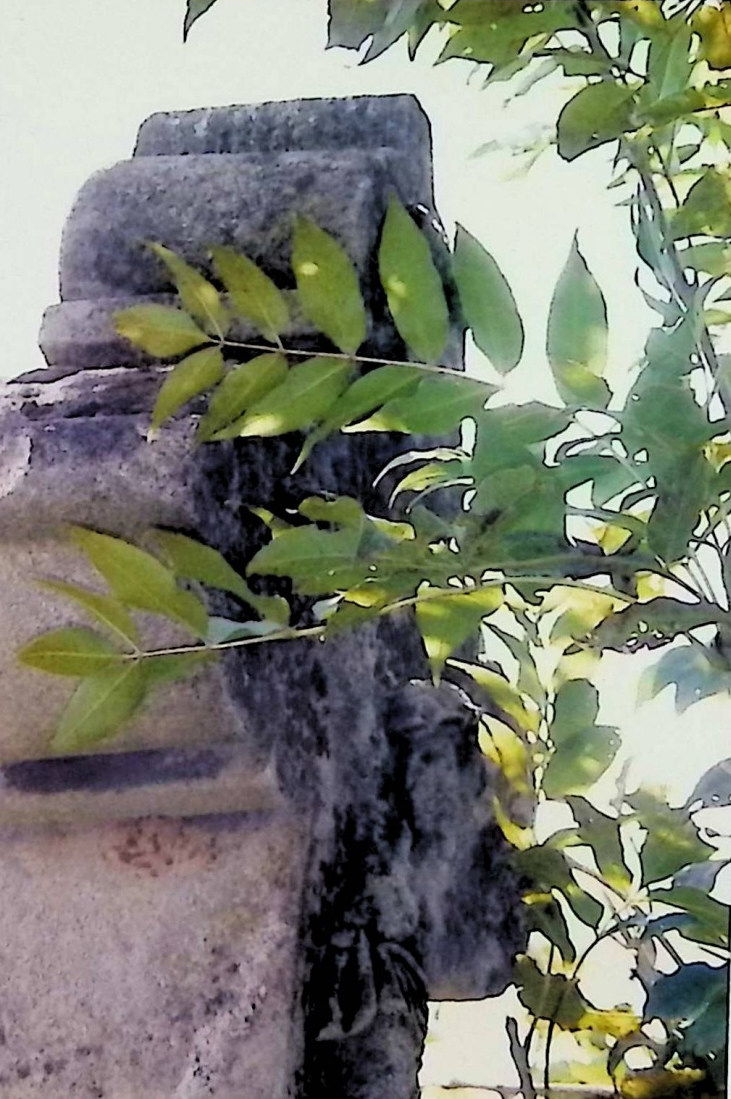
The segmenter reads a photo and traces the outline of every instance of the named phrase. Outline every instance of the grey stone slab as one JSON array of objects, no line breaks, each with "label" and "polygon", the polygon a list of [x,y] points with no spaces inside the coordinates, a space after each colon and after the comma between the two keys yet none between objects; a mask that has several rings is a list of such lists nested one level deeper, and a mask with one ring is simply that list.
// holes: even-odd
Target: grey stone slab
[{"label": "grey stone slab", "polygon": [[406,204],[422,203],[430,188],[419,165],[405,154],[388,149],[372,152],[352,149],[334,153],[298,152],[252,157],[234,154],[138,158],[94,175],[81,189],[63,234],[60,267],[61,298],[67,300],[154,294],[170,290],[165,266],[144,248],[145,242],[160,241],[203,270],[211,270],[207,249],[213,244],[225,244],[243,251],[273,275],[292,283],[290,251],[295,214],[306,214],[340,240],[368,285],[371,280],[370,266],[389,194],[394,188]]},{"label": "grey stone slab", "polygon": [[215,153],[268,153],[312,149],[334,151],[346,148],[373,149],[384,147],[396,148],[427,164],[431,142],[429,121],[415,97],[404,95],[385,95],[330,99],[309,99],[253,105],[238,105],[154,114],[140,126],[134,156]]},{"label": "grey stone slab", "polygon": [[0,960],[3,992],[0,1090],[4,1099],[211,1099],[290,1099],[292,1079],[301,1054],[299,923],[307,824],[284,813],[219,815],[185,820],[159,818],[0,829],[0,891],[13,902],[0,927]]}]

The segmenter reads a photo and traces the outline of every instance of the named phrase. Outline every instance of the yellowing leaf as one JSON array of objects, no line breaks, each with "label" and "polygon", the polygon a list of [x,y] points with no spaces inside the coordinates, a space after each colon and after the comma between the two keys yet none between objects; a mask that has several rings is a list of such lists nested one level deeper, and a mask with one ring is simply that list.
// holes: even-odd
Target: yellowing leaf
[{"label": "yellowing leaf", "polygon": [[222,338],[228,330],[230,319],[216,288],[195,269],[174,252],[157,243],[151,243],[149,247],[165,265],[169,272],[185,309],[207,332]]},{"label": "yellowing leaf", "polygon": [[167,377],[160,390],[153,409],[151,420],[153,427],[158,427],[193,398],[217,385],[225,373],[222,353],[219,348],[209,347],[195,352],[180,362]]},{"label": "yellowing leaf", "polygon": [[139,708],[145,696],[146,682],[140,661],[126,661],[122,666],[110,668],[99,674],[84,679],[70,699],[51,742],[52,749],[59,754],[71,754],[83,752],[97,743],[118,733]]},{"label": "yellowing leaf", "polygon": [[286,359],[281,353],[261,355],[231,370],[223,379],[212,394],[207,411],[198,424],[198,437],[204,440],[220,440],[238,437],[238,428],[233,426],[246,410],[283,382],[289,369]]},{"label": "yellowing leaf", "polygon": [[353,355],[365,340],[367,329],[367,320],[356,271],[343,248],[333,237],[306,218],[298,218],[293,244],[292,260],[301,307],[305,315],[342,351]]},{"label": "yellowing leaf", "polygon": [[82,627],[69,627],[49,632],[36,638],[21,648],[17,654],[20,664],[51,674],[69,676],[86,676],[93,675],[125,659],[106,639],[90,629]]},{"label": "yellowing leaf", "polygon": [[392,197],[383,229],[379,251],[379,265],[380,277],[397,330],[409,348],[421,359],[427,362],[437,362],[445,350],[449,333],[449,315],[440,275],[434,263],[428,242],[399,200]]},{"label": "yellowing leaf", "polygon": [[524,340],[524,330],[511,289],[495,260],[468,231],[458,224],[453,261],[453,272],[465,318],[477,345],[500,373],[507,373],[517,365],[522,355]]},{"label": "yellowing leaf", "polygon": [[499,587],[468,590],[440,589],[424,584],[419,590],[415,611],[417,626],[421,635],[435,682],[439,681],[445,662],[460,645],[477,632],[482,619],[491,614],[501,606],[503,599],[502,591]]},{"label": "yellowing leaf", "polygon": [[115,313],[113,319],[116,332],[147,353],[162,358],[176,357],[210,341],[209,336],[201,330],[187,313],[172,307],[155,304],[141,304]]},{"label": "yellowing leaf", "polygon": [[235,423],[238,436],[274,436],[305,428],[322,419],[346,387],[351,369],[350,363],[344,360],[323,356],[319,356],[292,367],[283,382],[250,407],[244,416]]},{"label": "yellowing leaf", "polygon": [[215,269],[228,292],[235,308],[242,316],[252,321],[268,340],[276,341],[289,323],[289,310],[284,296],[273,282],[253,261],[229,248],[222,246],[211,248]]},{"label": "yellowing leaf", "polygon": [[540,716],[537,710],[528,710],[522,700],[520,694],[504,676],[483,665],[455,660],[450,660],[449,665],[470,676],[478,686],[484,690],[494,704],[505,714],[507,719],[513,722],[518,730],[537,733],[540,722]]}]

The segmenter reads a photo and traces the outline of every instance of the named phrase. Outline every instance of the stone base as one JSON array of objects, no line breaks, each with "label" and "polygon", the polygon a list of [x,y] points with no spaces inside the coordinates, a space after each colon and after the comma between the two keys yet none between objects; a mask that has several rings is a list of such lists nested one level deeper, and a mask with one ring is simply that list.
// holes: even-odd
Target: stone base
[{"label": "stone base", "polygon": [[0,1095],[11,1099],[286,1099],[300,1054],[297,994],[300,978],[297,946],[304,842],[303,830],[283,813],[244,813],[181,819],[155,817],[81,825],[1,829],[0,895],[13,901],[0,924],[1,1005],[0,1010]]}]

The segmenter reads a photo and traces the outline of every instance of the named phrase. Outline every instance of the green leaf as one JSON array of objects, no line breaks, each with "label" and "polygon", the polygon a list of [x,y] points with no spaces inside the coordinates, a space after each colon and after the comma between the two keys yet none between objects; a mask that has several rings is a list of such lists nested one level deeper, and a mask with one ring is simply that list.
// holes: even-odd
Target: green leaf
[{"label": "green leaf", "polygon": [[356,527],[333,531],[323,531],[312,525],[283,531],[257,553],[247,567],[247,574],[271,575],[291,577],[300,593],[312,595],[326,595],[338,590],[344,590],[362,581],[368,574],[368,563],[358,557],[362,533]]},{"label": "green leaf", "polygon": [[520,955],[516,963],[514,973],[519,999],[534,1018],[553,1021],[563,1030],[572,1031],[581,1029],[583,1016],[591,1010],[591,1006],[582,996],[575,978],[568,978],[560,974],[543,974],[533,960],[525,955]]},{"label": "green leaf", "polygon": [[727,966],[713,967],[704,962],[685,963],[673,973],[660,975],[650,988],[644,1014],[646,1020],[657,1018],[673,1021],[693,1022],[700,1017],[717,998],[725,1005],[727,999],[728,983]]},{"label": "green leaf", "polygon": [[568,258],[556,286],[549,311],[547,338],[547,354],[558,391],[566,403],[602,410],[607,406],[611,392],[602,377],[607,365],[608,330],[606,303],[600,288],[589,270],[575,237]]},{"label": "green leaf", "polygon": [[500,712],[498,717],[521,735],[527,732],[537,732],[540,718],[537,711],[529,711],[524,704],[519,693],[504,676],[484,665],[450,659],[449,668],[455,668],[469,676],[477,685],[490,701],[490,707],[497,706]]},{"label": "green leaf", "polygon": [[292,260],[300,305],[305,316],[341,350],[347,354],[355,354],[365,339],[367,331],[367,319],[356,270],[341,245],[330,235],[306,218],[301,217],[297,219],[292,252]]},{"label": "green leaf", "polygon": [[83,680],[72,696],[62,715],[57,729],[50,743],[51,749],[60,754],[72,754],[83,752],[103,740],[117,734],[139,708],[144,699],[147,685],[143,669],[139,661],[126,661],[124,665],[112,668]]},{"label": "green leaf", "polygon": [[483,618],[493,613],[503,604],[503,593],[500,587],[476,589],[461,592],[457,589],[441,589],[425,584],[420,587],[415,608],[416,623],[424,644],[433,678],[438,684],[446,660],[465,642],[473,635],[477,643],[480,624]]},{"label": "green leaf", "polygon": [[[674,923],[685,937],[695,941],[728,948],[729,942],[729,911],[726,905],[710,896],[702,890],[691,887],[674,886],[668,889],[652,888],[649,893],[651,902],[664,904],[679,909],[685,918],[682,923]],[[674,918],[661,916],[647,924],[647,933],[651,935],[657,929],[663,930],[661,921]],[[706,864],[707,866],[724,864]]]},{"label": "green leaf", "polygon": [[153,535],[155,543],[160,547],[167,563],[179,577],[200,582],[217,589],[231,592],[244,600],[248,598],[249,589],[246,583],[218,551],[193,539],[179,533],[161,530],[154,530]]},{"label": "green leaf", "polygon": [[476,344],[500,373],[505,374],[517,365],[522,355],[524,343],[523,325],[510,287],[495,260],[471,234],[458,223],[453,260],[453,272],[466,322],[472,331]]},{"label": "green leaf", "polygon": [[566,800],[579,827],[578,839],[592,848],[600,873],[610,887],[622,889],[629,887],[632,878],[625,865],[619,819],[603,813],[583,797],[569,795]]},{"label": "green leaf", "polygon": [[707,697],[731,691],[731,675],[728,664],[718,654],[698,644],[679,646],[663,654],[657,663],[643,672],[638,689],[638,701],[643,702],[653,698],[671,684],[675,689],[675,706],[678,713],[683,713],[693,704]]},{"label": "green leaf", "polygon": [[597,900],[582,890],[573,878],[564,854],[554,847],[550,843],[535,846],[520,852],[515,857],[517,866],[540,891],[550,892],[554,888],[559,889],[564,896],[577,917],[595,930],[603,916],[603,907]]},{"label": "green leaf", "polygon": [[343,430],[349,433],[371,431],[393,431],[411,434],[440,435],[452,431],[467,417],[480,415],[488,398],[495,392],[495,387],[468,377],[450,377],[446,375],[431,374],[422,377],[414,391],[389,401],[368,419]]},{"label": "green leaf", "polygon": [[48,632],[34,639],[19,650],[17,657],[20,664],[51,674],[69,676],[91,676],[125,660],[124,655],[114,648],[104,637],[86,627],[69,627]]},{"label": "green leaf", "polygon": [[209,347],[195,352],[180,362],[166,378],[158,394],[152,414],[151,420],[153,427],[158,427],[192,399],[218,384],[224,374],[223,356],[220,348]]},{"label": "green leaf", "polygon": [[342,47],[357,49],[364,43],[366,39],[376,33],[382,28],[389,10],[390,0],[329,0],[329,24],[328,47]]},{"label": "green leaf", "polygon": [[228,330],[230,319],[216,288],[197,271],[174,252],[157,243],[150,243],[149,247],[167,267],[185,310],[208,332],[222,338]]},{"label": "green leaf", "polygon": [[364,64],[378,57],[388,49],[406,33],[415,21],[419,10],[423,6],[424,0],[391,0],[387,10],[387,14],[382,28],[376,31],[363,59]]},{"label": "green leaf", "polygon": [[538,55],[549,58],[562,66],[566,76],[605,76],[611,67],[609,60],[578,47],[546,49]]},{"label": "green leaf", "polygon": [[566,919],[558,902],[550,893],[533,895],[528,901],[525,908],[529,932],[537,931],[543,934],[550,944],[558,948],[564,961],[570,963],[576,961],[576,951],[570,937]]},{"label": "green leaf", "polygon": [[673,236],[677,239],[687,236],[700,235],[724,238],[731,237],[731,170],[725,169],[707,168],[701,177],[690,189],[682,205],[672,220]]},{"label": "green leaf", "polygon": [[135,648],[139,643],[139,632],[135,623],[122,604],[109,595],[101,594],[59,580],[43,580],[38,582],[41,587],[72,600],[81,606],[95,619],[121,638],[126,644]]},{"label": "green leaf", "polygon": [[197,20],[212,7],[216,0],[187,0],[187,6],[184,24],[183,39],[186,42],[191,29]]},{"label": "green leaf", "polygon": [[210,342],[210,338],[199,328],[188,314],[176,308],[154,304],[143,304],[115,312],[113,318],[115,331],[148,354],[162,358],[172,358],[188,352],[194,348]]},{"label": "green leaf", "polygon": [[183,624],[198,636],[205,638],[207,630],[207,613],[205,607],[196,596],[177,587],[174,574],[153,556],[121,539],[73,526],[70,531],[71,540],[84,552],[94,566],[107,581],[115,595],[126,605],[161,615]]},{"label": "green leaf", "polygon": [[650,39],[647,74],[649,81],[649,90],[652,94],[651,110],[663,107],[663,102],[686,90],[692,69],[692,63],[690,58],[691,42],[691,34],[689,26],[682,20],[676,22],[673,27],[673,33],[656,35]]},{"label": "green leaf", "polygon": [[387,365],[370,371],[355,380],[336,401],[319,427],[309,435],[292,471],[298,470],[317,444],[339,429],[357,422],[393,397],[414,391],[423,375],[418,367]]},{"label": "green leaf", "polygon": [[212,394],[207,411],[198,424],[198,437],[204,441],[219,440],[238,437],[238,421],[247,408],[259,401],[285,380],[289,369],[286,358],[279,353],[261,355],[231,370],[223,379]]},{"label": "green leaf", "polygon": [[293,366],[284,381],[250,406],[245,415],[231,426],[239,437],[269,437],[303,429],[324,418],[334,403],[346,387],[352,367],[348,361],[324,356],[319,356]]},{"label": "green leaf", "polygon": [[449,333],[449,315],[440,275],[434,263],[428,241],[395,195],[390,201],[382,233],[379,251],[379,267],[380,277],[397,330],[409,348],[421,359],[427,362],[437,362],[445,350]]},{"label": "green leaf", "polygon": [[611,649],[623,652],[635,652],[645,648],[650,649],[667,644],[680,634],[707,625],[719,622],[724,616],[716,605],[703,601],[689,603],[667,597],[660,597],[644,603],[636,603],[619,612],[610,615],[604,619],[591,636],[592,643],[602,649]]},{"label": "green leaf", "polygon": [[229,294],[232,304],[240,315],[250,320],[268,340],[277,341],[289,323],[289,308],[283,294],[272,281],[254,262],[230,248],[220,246],[210,249],[216,271]]},{"label": "green leaf", "polygon": [[635,89],[608,80],[586,86],[577,93],[562,110],[558,118],[557,131],[559,156],[568,161],[572,161],[587,151],[619,137],[624,133],[635,128],[632,117]]},{"label": "green leaf", "polygon": [[598,692],[593,685],[584,680],[573,680],[565,683],[557,693],[554,705],[554,716],[549,732],[555,750],[546,766],[542,786],[547,797],[559,799],[571,793],[579,793],[587,789],[603,774],[614,758],[620,743],[615,728],[595,724],[598,711]]},{"label": "green leaf", "polygon": [[637,814],[635,818],[647,832],[641,855],[643,885],[669,878],[683,867],[706,860],[714,853],[714,849],[700,839],[696,828],[686,811],[671,807],[648,791],[638,790],[627,799]]}]

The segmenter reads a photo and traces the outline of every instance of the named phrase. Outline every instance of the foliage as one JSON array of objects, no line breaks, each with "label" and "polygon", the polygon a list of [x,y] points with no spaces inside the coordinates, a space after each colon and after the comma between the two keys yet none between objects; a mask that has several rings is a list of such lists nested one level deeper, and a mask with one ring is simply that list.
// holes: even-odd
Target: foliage
[{"label": "foliage", "polygon": [[[617,789],[611,810],[593,805],[590,790],[616,757],[617,733],[602,723],[592,673],[602,651],[664,650],[643,681],[644,698],[673,685],[679,710],[731,685],[731,525],[731,377],[715,349],[715,338],[731,317],[731,178],[726,168],[731,132],[724,110],[731,102],[731,6],[727,3],[586,0],[532,4],[495,0],[330,0],[330,45],[362,50],[368,62],[405,36],[411,56],[439,36],[439,61],[466,59],[492,82],[520,79],[522,91],[557,73],[567,78],[568,98],[556,121],[554,145],[566,162],[605,146],[630,215],[639,259],[638,284],[658,317],[639,367],[616,393],[606,378],[609,320],[604,296],[576,239],[554,291],[545,348],[560,404],[500,405],[495,387],[441,365],[452,331],[465,327],[499,379],[518,365],[524,346],[524,321],[497,260],[461,225],[450,251],[447,292],[429,240],[394,194],[381,230],[378,263],[382,301],[404,343],[403,362],[382,361],[368,354],[368,314],[355,269],[339,241],[305,218],[294,227],[293,270],[298,310],[323,334],[320,355],[284,345],[290,302],[263,269],[227,248],[214,249],[205,275],[158,243],[151,246],[177,288],[181,307],[141,306],[117,314],[117,330],[147,352],[172,363],[152,414],[156,430],[195,400],[198,442],[301,432],[299,467],[333,432],[387,431],[436,437],[432,446],[414,445],[390,465],[396,481],[387,515],[371,515],[353,498],[308,498],[287,522],[262,510],[273,536],[248,564],[248,575],[287,576],[300,596],[319,597],[306,620],[293,625],[284,599],[256,594],[216,551],[170,532],[153,535],[143,548],[78,528],[70,535],[109,586],[105,595],[50,581],[105,631],[74,625],[33,640],[19,657],[41,671],[81,678],[55,734],[58,751],[77,751],[113,734],[138,711],[154,684],[187,673],[222,649],[298,637],[325,637],[411,607],[435,681],[446,677],[467,693],[481,712],[481,744],[502,775],[494,810],[531,884],[525,898],[533,935],[515,971],[519,994],[534,1021],[522,1045],[526,1060],[536,1031],[547,1029],[547,1065],[555,1027],[586,1035],[606,1053],[608,1071],[626,1095],[681,1091],[691,1078],[721,1082],[725,1009],[719,960],[727,958],[727,913],[707,895],[715,866],[688,809],[671,809],[653,792]],[[583,966],[593,950],[610,938],[632,951],[647,997],[643,1016],[594,1008],[582,990]],[[162,615],[197,640],[163,650],[145,649],[132,611]],[[524,808],[534,801],[563,801],[574,823],[539,844]],[[204,588],[221,588],[240,600],[239,621],[209,616]],[[625,1054],[641,1046],[655,1059],[652,1080],[628,1075]],[[232,322],[243,317],[261,336],[247,343],[231,339]],[[185,32],[215,3],[188,1]],[[685,962],[689,943],[705,950],[704,961]],[[440,440],[468,421],[459,446]],[[673,974],[661,973],[662,951],[677,963]],[[455,500],[448,519],[431,498]],[[647,1027],[660,1019],[663,1042]]]}]

